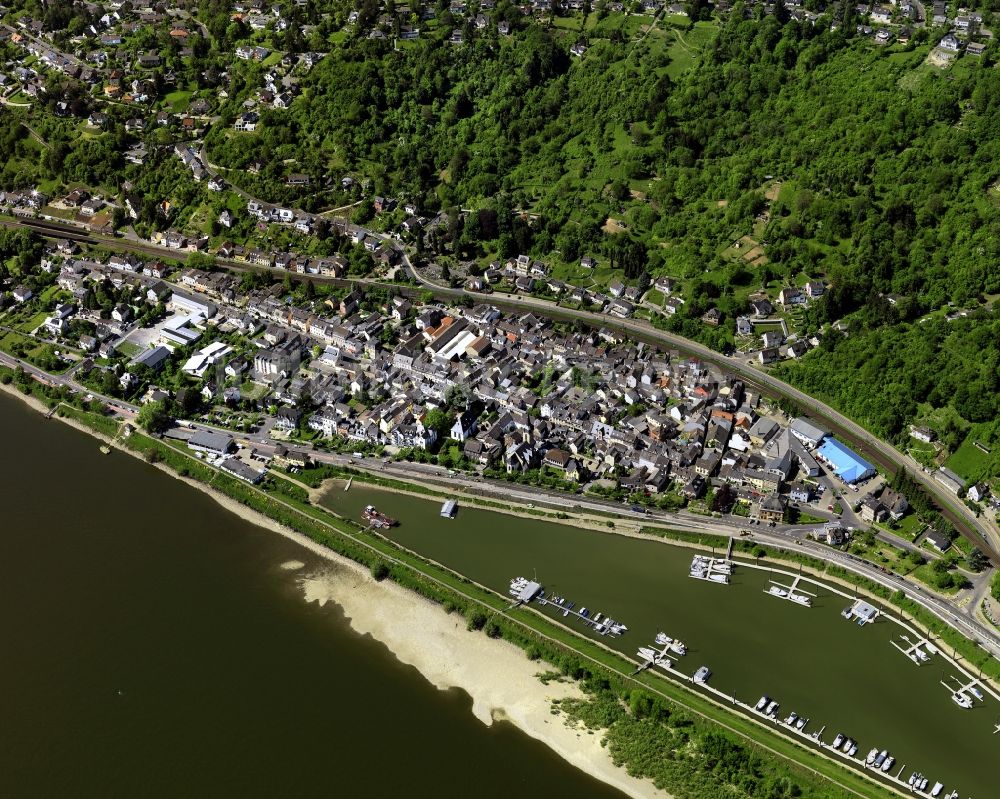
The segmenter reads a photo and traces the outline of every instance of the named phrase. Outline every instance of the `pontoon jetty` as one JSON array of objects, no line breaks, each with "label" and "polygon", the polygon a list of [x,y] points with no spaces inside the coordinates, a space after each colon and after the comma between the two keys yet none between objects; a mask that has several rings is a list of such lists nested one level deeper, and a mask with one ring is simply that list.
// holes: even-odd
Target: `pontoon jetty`
[{"label": "pontoon jetty", "polygon": [[728,584],[734,569],[734,562],[721,558],[716,558],[700,555],[694,555],[689,573],[692,578],[723,584]]},{"label": "pontoon jetty", "polygon": [[557,595],[547,596],[543,587],[537,581],[530,581],[523,577],[515,577],[510,584],[509,594],[518,601],[511,608],[534,601],[543,606],[553,606],[556,612],[562,612],[563,617],[573,616],[582,621],[600,635],[620,636],[628,630],[627,626],[611,617],[599,612],[590,611],[585,606],[576,611],[575,603]]}]

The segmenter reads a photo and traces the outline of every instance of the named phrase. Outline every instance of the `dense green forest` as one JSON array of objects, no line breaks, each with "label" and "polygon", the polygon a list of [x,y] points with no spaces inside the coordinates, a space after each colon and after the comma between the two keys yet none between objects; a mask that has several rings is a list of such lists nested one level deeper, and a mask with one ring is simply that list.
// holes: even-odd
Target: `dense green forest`
[{"label": "dense green forest", "polygon": [[[1000,87],[992,43],[980,59],[965,55],[945,70],[925,62],[941,32],[918,28],[908,43],[880,47],[856,32],[853,18],[832,27],[835,8],[812,24],[737,3],[725,18],[686,24],[595,12],[535,21],[501,1],[484,31],[440,5],[417,41],[369,38],[368,32],[387,8],[362,2],[357,24],[344,26],[355,4],[338,2],[294,12],[311,25],[306,39],[297,34],[266,40],[273,47],[322,50],[326,57],[297,77],[301,93],[287,110],[263,108],[256,132],[236,133],[231,124],[260,87],[265,67],[229,58],[229,49],[249,36],[221,2],[203,2],[198,10],[213,39],[184,64],[170,50],[170,62],[219,112],[205,139],[209,158],[256,196],[313,210],[353,202],[358,195],[340,190],[339,177],[351,174],[373,194],[413,201],[427,214],[447,209],[451,220],[430,248],[481,261],[524,252],[559,266],[572,282],[580,255],[595,254],[641,285],[662,273],[678,278],[685,306],[662,325],[720,348],[731,346],[733,317],[746,311],[749,292],[822,277],[829,290],[805,312],[798,333],[828,332],[821,348],[781,372],[892,439],[903,436],[920,403],[951,407],[969,424],[998,416],[996,335],[991,303],[1000,290],[998,206]],[[6,187],[79,182],[121,192],[126,179],[142,231],[183,224],[194,216],[203,230],[226,203],[195,185],[166,146],[176,134],[157,126],[142,136],[151,153],[143,166],[125,165],[122,154],[132,141],[118,126],[81,136],[76,121],[48,114],[57,97],[72,89],[74,115],[98,106],[61,77],[30,117],[41,144],[22,125],[24,112],[6,112],[0,120],[0,148],[8,157],[1,179]],[[762,258],[734,258],[731,245],[744,235],[760,243]],[[987,309],[950,324],[939,319],[949,305]],[[704,326],[699,317],[712,306],[723,314],[720,328]],[[313,177],[308,189],[285,185],[290,171]],[[845,319],[849,337],[830,334],[829,323]],[[452,27],[464,30],[465,44],[447,42]],[[498,35],[497,20],[512,21],[511,36]],[[356,208],[357,221],[369,221],[370,204]],[[582,58],[569,53],[577,41],[589,45]],[[125,111],[104,105],[120,124]],[[157,210],[165,199],[175,209],[167,215]],[[65,2],[45,13],[65,13]],[[229,99],[214,98],[224,84]]]},{"label": "dense green forest", "polygon": [[[989,61],[966,58],[946,72],[926,65],[929,32],[922,30],[910,45],[879,48],[845,28],[785,21],[736,7],[704,51],[700,65],[671,80],[668,56],[653,43],[610,38],[594,41],[583,59],[571,59],[561,32],[534,25],[509,40],[484,35],[459,48],[431,40],[397,51],[386,43],[349,39],[314,70],[305,96],[289,114],[268,116],[250,148],[239,138],[215,142],[219,154],[239,166],[254,153],[280,146],[320,172],[333,162],[368,177],[377,192],[418,200],[426,210],[453,207],[482,209],[451,232],[464,254],[529,252],[570,262],[588,252],[611,254],[625,235],[645,250],[637,275],[666,273],[685,279],[686,308],[668,323],[669,328],[722,347],[728,336],[700,324],[699,315],[714,305],[729,319],[746,310],[745,293],[755,286],[777,287],[801,274],[825,278],[830,290],[805,314],[806,333],[849,317],[851,336],[828,335],[822,348],[782,374],[834,403],[889,438],[903,437],[919,402],[952,406],[970,423],[998,416],[998,326],[989,312],[955,322],[914,320],[952,304],[976,306],[984,296],[1000,292],[996,180],[1000,171],[1000,76]],[[720,256],[730,241],[755,229],[768,258],[754,266]],[[624,218],[628,232],[611,237],[601,227],[609,216]],[[784,183],[770,204],[761,189],[772,177]],[[515,217],[518,209],[536,214],[529,225]]]}]

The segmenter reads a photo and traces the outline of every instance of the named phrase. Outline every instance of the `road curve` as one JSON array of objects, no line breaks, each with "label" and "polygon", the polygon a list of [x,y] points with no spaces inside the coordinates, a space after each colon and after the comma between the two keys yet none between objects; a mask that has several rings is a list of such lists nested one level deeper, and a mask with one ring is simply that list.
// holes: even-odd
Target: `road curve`
[{"label": "road curve", "polygon": [[[995,566],[1000,568],[1000,538],[963,503],[949,494],[913,460],[831,407],[772,375],[738,358],[723,355],[697,342],[658,328],[643,320],[614,318],[589,311],[562,307],[545,300],[501,293],[483,294],[443,286],[424,277],[412,265],[404,253],[404,269],[428,291],[440,299],[486,301],[501,307],[533,311],[550,318],[572,321],[578,320],[594,327],[608,328],[654,345],[676,349],[714,364],[773,395],[793,400],[812,417],[837,433],[889,471],[905,468],[937,505],[942,513],[962,535],[983,551]],[[164,258],[187,260],[185,252],[103,236],[71,226],[29,219],[0,220],[0,225],[8,227],[26,227],[45,237],[68,238],[87,243]],[[215,259],[224,267],[241,271],[280,272],[291,277],[342,286],[357,284],[378,286],[413,296],[422,290],[369,279],[348,280],[296,273],[265,267],[257,267],[224,259]]]}]

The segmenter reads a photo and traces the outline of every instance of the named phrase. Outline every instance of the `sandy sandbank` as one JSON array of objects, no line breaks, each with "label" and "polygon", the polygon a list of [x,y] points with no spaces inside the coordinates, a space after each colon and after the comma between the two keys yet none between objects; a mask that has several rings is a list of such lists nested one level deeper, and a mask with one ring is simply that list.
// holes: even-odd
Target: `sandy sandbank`
[{"label": "sandy sandbank", "polygon": [[391,582],[376,582],[367,571],[348,561],[299,578],[305,600],[322,604],[331,601],[342,607],[353,629],[385,643],[400,661],[413,666],[438,689],[461,688],[472,697],[474,715],[489,726],[496,720],[507,720],[532,737],[542,741],[571,764],[633,797],[667,797],[648,780],[634,778],[613,763],[607,749],[601,746],[602,735],[567,725],[561,716],[551,714],[552,700],[584,696],[576,683],[556,681],[544,684],[537,678],[547,665],[528,660],[522,651],[510,643],[467,630],[462,615],[444,613],[440,607]]}]

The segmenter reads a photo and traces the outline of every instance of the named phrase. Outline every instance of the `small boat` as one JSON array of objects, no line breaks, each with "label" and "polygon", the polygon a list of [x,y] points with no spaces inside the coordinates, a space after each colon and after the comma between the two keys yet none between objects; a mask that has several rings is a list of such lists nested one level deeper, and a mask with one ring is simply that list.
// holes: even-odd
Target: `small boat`
[{"label": "small boat", "polygon": [[851,746],[847,751],[848,756],[853,758],[856,754],[858,750],[858,746],[855,742],[851,742]]},{"label": "small boat", "polygon": [[767,705],[770,700],[768,696],[764,695],[759,699],[754,709],[759,712],[762,712]]},{"label": "small boat", "polygon": [[845,737],[842,733],[838,733],[835,738],[832,744],[832,748],[839,749],[844,742]]},{"label": "small boat", "polygon": [[917,787],[917,790],[924,791],[926,788],[929,780],[925,777],[921,777],[920,783]]},{"label": "small boat", "polygon": [[646,661],[656,661],[658,657],[658,653],[650,647],[640,647],[637,654]]},{"label": "small boat", "polygon": [[913,772],[910,776],[907,782],[908,786],[913,786],[917,777],[917,772]]},{"label": "small boat", "polygon": [[705,684],[711,675],[710,669],[705,666],[701,666],[695,673],[693,677],[694,682]]},{"label": "small boat", "polygon": [[981,690],[976,686],[968,686],[967,691],[980,701],[984,701],[984,696]]},{"label": "small boat", "polygon": [[582,617],[587,618],[589,617],[589,613],[587,608],[583,607],[579,612],[579,613]]},{"label": "small boat", "polygon": [[914,656],[921,662],[927,662],[929,658],[926,652],[919,648],[915,648],[913,652]]},{"label": "small boat", "polygon": [[939,782],[935,782],[930,792],[930,797],[936,797],[940,794],[943,789],[943,784]]},{"label": "small boat", "polygon": [[868,754],[866,758],[866,765],[872,765],[875,761],[879,753],[878,752],[877,748],[873,748]]},{"label": "small boat", "polygon": [[728,584],[729,580],[728,576],[724,574],[709,574],[708,579],[715,582]]},{"label": "small boat", "polygon": [[973,704],[971,697],[961,692],[952,693],[952,700],[960,707],[964,709],[970,709]]},{"label": "small boat", "polygon": [[807,595],[790,593],[789,592],[788,599],[794,602],[807,607],[811,607],[811,600]]},{"label": "small boat", "polygon": [[673,639],[668,645],[669,650],[673,652],[678,655],[682,656],[686,654],[687,650],[685,644],[677,639]]},{"label": "small boat", "polygon": [[873,768],[880,769],[885,761],[888,754],[887,750],[881,750],[877,755],[875,759],[873,764]]},{"label": "small boat", "polygon": [[892,766],[895,761],[895,759],[892,755],[888,755],[881,767],[882,771],[887,773]]},{"label": "small boat", "polygon": [[765,715],[772,717],[772,718],[776,716],[777,711],[779,704],[776,700],[772,700],[768,705],[764,712],[765,712]]},{"label": "small boat", "polygon": [[724,561],[716,561],[711,564],[712,571],[713,570],[720,573],[727,574],[732,574],[732,565]]},{"label": "small boat", "polygon": [[655,638],[655,642],[657,645],[664,646],[668,645],[672,639],[663,632],[658,632]]},{"label": "small boat", "polygon": [[808,723],[809,719],[800,716],[795,724],[796,729],[801,731],[807,723]]},{"label": "small boat", "polygon": [[796,712],[792,711],[789,716],[784,719],[784,723],[789,726],[793,726],[798,719],[798,715]]},{"label": "small boat", "polygon": [[788,592],[776,585],[772,585],[767,589],[767,593],[774,596],[778,597],[783,598],[788,596]]}]

